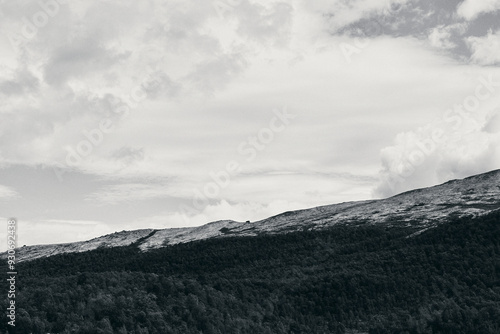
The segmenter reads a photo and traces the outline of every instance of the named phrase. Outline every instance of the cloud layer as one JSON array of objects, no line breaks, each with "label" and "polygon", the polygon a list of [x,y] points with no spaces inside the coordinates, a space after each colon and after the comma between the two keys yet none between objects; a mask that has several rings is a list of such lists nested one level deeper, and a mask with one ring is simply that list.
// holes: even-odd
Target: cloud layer
[{"label": "cloud layer", "polygon": [[[498,167],[498,138],[499,24],[498,1],[392,1],[388,0],[326,1],[165,1],[32,1],[0,3],[0,46],[4,51],[0,56],[0,184],[0,209],[15,215],[18,210],[26,222],[83,221],[102,222],[109,229],[148,227],[148,221],[157,226],[195,225],[218,219],[254,220],[285,210],[389,195],[415,187],[425,186]],[[477,86],[492,75],[493,83],[477,91]],[[434,143],[437,130],[445,139]],[[29,183],[45,190],[44,195]]]},{"label": "cloud layer", "polygon": [[496,0],[488,0],[480,1],[468,0],[464,0],[459,6],[457,10],[458,15],[468,20],[471,20],[476,18],[481,14],[492,12],[500,10],[500,1]]}]

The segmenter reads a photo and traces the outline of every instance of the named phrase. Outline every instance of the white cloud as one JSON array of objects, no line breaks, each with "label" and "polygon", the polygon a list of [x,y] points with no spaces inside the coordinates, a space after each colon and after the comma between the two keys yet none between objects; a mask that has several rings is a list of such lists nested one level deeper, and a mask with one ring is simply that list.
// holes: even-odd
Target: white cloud
[{"label": "white cloud", "polygon": [[500,75],[497,70],[494,77],[491,73],[484,72],[479,77],[479,83],[484,83],[487,77],[492,78],[493,85],[488,86],[492,91],[488,92],[487,88],[483,84],[477,85],[478,81],[476,77],[476,88],[471,87],[471,93],[447,110],[443,110],[440,116],[432,122],[415,130],[399,133],[394,140],[394,144],[381,150],[382,167],[380,172],[381,180],[374,192],[376,197],[386,197],[408,190],[435,185],[451,179],[464,177],[496,169],[500,166],[500,132],[499,119],[500,111],[498,107],[500,100],[498,79]]},{"label": "white cloud", "polygon": [[375,13],[386,15],[391,15],[398,12],[408,1],[406,0],[359,0],[355,1],[329,0],[322,0],[318,1],[308,1],[306,7],[310,10],[321,15],[329,16],[329,27],[330,31],[335,32],[346,26],[356,22]]},{"label": "white cloud", "polygon": [[472,20],[481,14],[495,11],[500,9],[500,0],[480,0],[482,1],[474,0],[466,0],[461,3],[457,9],[457,14],[462,17],[468,20]]},{"label": "white cloud", "polygon": [[128,202],[176,196],[180,195],[167,184],[153,184],[125,183],[106,187],[97,192],[88,195],[86,200],[94,201],[103,204],[116,204],[120,202]]},{"label": "white cloud", "polygon": [[[436,147],[427,143],[430,137],[429,133],[424,131],[416,131],[399,135],[395,141],[395,145],[382,150],[381,155],[383,169],[381,173],[381,182],[375,191],[375,197],[385,197],[390,196],[413,189],[435,185],[451,179],[465,177],[498,168],[500,161],[499,157],[500,133],[489,134],[478,131],[461,135],[444,143],[439,143]],[[425,153],[421,147],[427,147],[431,153]]]},{"label": "white cloud", "polygon": [[184,213],[179,211],[175,212],[154,215],[142,218],[130,223],[127,228],[137,229],[144,228],[165,228],[186,227],[199,226],[214,221],[227,219],[238,221],[257,221],[283,212],[307,207],[300,203],[281,200],[275,200],[265,204],[251,202],[231,203],[225,200],[221,200],[213,204],[208,205],[201,211],[191,214],[187,209]]},{"label": "white cloud", "polygon": [[[75,148],[85,138],[81,132],[94,130],[105,117],[111,118],[115,127],[119,127],[123,115],[116,113],[117,107],[109,102],[114,100],[126,103],[136,112],[147,113],[148,101],[161,100],[164,115],[167,103],[172,100],[189,100],[194,97],[203,98],[225,88],[250,65],[248,59],[257,55],[264,49],[277,46],[286,47],[286,37],[290,35],[293,7],[282,2],[244,3],[238,6],[229,5],[223,14],[217,12],[217,1],[200,3],[189,2],[123,3],[116,1],[77,2],[59,6],[55,15],[51,15],[43,26],[34,29],[24,18],[31,20],[34,12],[44,12],[37,1],[9,5],[9,19],[1,22],[0,27],[22,39],[24,43],[14,46],[14,51],[9,56],[11,61],[0,69],[0,94],[5,95],[0,113],[0,144],[4,162],[25,164],[54,163],[65,165],[66,152],[64,148],[68,146]],[[154,90],[142,87],[147,99],[138,104],[132,97],[146,76],[153,73],[161,80]],[[232,29],[227,29],[226,23],[229,16],[235,23]],[[23,37],[23,32],[36,31],[28,37]],[[101,148],[95,147],[91,154],[99,154]],[[229,39],[223,34],[221,29],[229,33]],[[177,122],[171,118],[170,123]]]},{"label": "white cloud", "polygon": [[[107,234],[117,231],[116,227],[110,226],[101,221],[59,220],[42,220],[36,221],[24,220],[18,216],[16,228],[17,236],[17,246],[43,244],[64,243],[69,242],[84,241]],[[6,240],[0,240],[0,250],[5,250],[7,246]],[[0,218],[3,222],[8,220],[5,218]]]},{"label": "white cloud", "polygon": [[12,199],[19,198],[20,196],[20,194],[10,187],[2,185],[0,185],[0,199]]},{"label": "white cloud", "polygon": [[500,64],[500,30],[494,33],[490,30],[487,35],[482,37],[470,37],[466,40],[469,47],[471,51],[471,62],[481,65],[496,65]]},{"label": "white cloud", "polygon": [[457,46],[453,41],[453,37],[456,35],[461,35],[465,32],[466,28],[466,24],[456,23],[458,24],[446,25],[440,25],[431,29],[428,38],[432,46],[441,49],[451,49]]},{"label": "white cloud", "polygon": [[[123,207],[131,210],[131,222],[151,208],[151,221],[178,227],[189,218],[189,225],[227,218],[254,220],[280,211],[369,197],[379,163],[379,151],[397,137],[395,144],[383,151],[384,172],[391,174],[419,138],[426,138],[429,132],[414,130],[416,124],[424,124],[474,89],[470,72],[480,71],[474,65],[462,63],[428,47],[429,42],[439,48],[452,48],[456,37],[463,33],[460,23],[410,33],[419,38],[382,35],[361,41],[332,33],[359,20],[397,13],[398,2],[389,0],[251,1],[228,1],[221,12],[220,1],[91,1],[77,0],[60,6],[59,12],[23,44],[10,49],[7,37],[0,38],[0,47],[8,49],[0,57],[0,94],[2,98],[0,113],[0,164],[28,166],[62,166],[68,173],[62,175],[61,192],[70,191],[74,200],[67,210],[81,214],[82,209],[102,204],[88,219],[122,221]],[[187,217],[175,208],[179,203],[191,203],[194,189],[202,190],[212,180],[209,173],[223,170],[233,159],[241,164],[242,171],[204,207]],[[274,110],[285,106],[298,117],[250,160],[237,149],[270,125]],[[6,16],[0,21],[0,30],[20,34],[24,28],[23,16],[30,18],[41,8],[37,0],[4,3]],[[497,62],[497,33],[469,40],[474,62],[483,65]],[[474,143],[494,147],[497,123],[481,119],[484,131],[476,129],[463,137]],[[455,161],[467,143],[443,145],[452,153],[442,151],[444,161]],[[443,177],[446,167],[437,178],[413,178],[401,187],[420,186]],[[71,180],[84,176],[96,181],[68,190]],[[420,7],[412,10],[413,21],[425,24],[424,16],[430,14]],[[98,135],[100,122],[108,118],[114,128],[108,133]],[[62,212],[55,201],[42,215],[45,219]],[[69,150],[84,152],[77,163],[68,167]],[[347,61],[339,46],[345,42],[356,50]],[[439,169],[441,161],[436,152],[425,167]],[[456,163],[466,171],[479,169],[465,164]],[[146,84],[149,77],[158,79],[154,85]],[[408,19],[402,14],[393,23]],[[428,32],[429,41],[418,39]],[[59,181],[54,177],[43,185]]]},{"label": "white cloud", "polygon": [[6,78],[2,81],[0,81],[0,94],[1,94],[7,97],[21,95],[28,96],[37,90],[39,85],[39,79],[35,76],[28,70],[26,68],[21,68],[18,72],[8,71],[5,75]]},{"label": "white cloud", "polygon": [[[377,108],[390,110],[391,117],[400,118],[380,97],[396,89],[402,82],[424,79],[419,74],[409,75],[407,66],[414,66],[413,61],[433,62],[433,55],[421,51],[415,41],[382,39],[374,41],[356,55],[357,66],[348,67],[338,48],[340,39],[323,34],[324,25],[320,26],[321,12],[341,10],[351,14],[353,20],[371,12],[390,9],[394,1],[375,1],[358,1],[349,7],[340,1],[311,3],[259,2],[230,6],[220,17],[213,3],[198,4],[161,2],[151,7],[144,4],[95,1],[64,6],[22,49],[27,57],[16,56],[24,66],[10,69],[17,77],[36,78],[31,100],[8,97],[0,126],[0,145],[5,162],[27,164],[66,165],[68,147],[74,150],[87,139],[85,132],[96,130],[103,119],[110,118],[114,128],[88,155],[77,168],[83,171],[106,175],[139,171],[162,174],[167,176],[187,174],[186,166],[203,166],[204,175],[211,168],[217,168],[218,159],[231,160],[223,152],[234,151],[238,144],[254,131],[270,117],[264,112],[288,104],[300,111],[310,113],[300,124],[326,124],[333,113],[354,113],[379,103]],[[146,91],[148,97],[138,103],[130,99],[133,93],[149,73],[161,73],[161,83],[156,91]],[[137,159],[124,159],[116,154],[124,147],[137,147],[141,153]],[[117,112],[113,100],[129,103],[131,111],[127,117]],[[1,25],[15,27],[21,20],[24,8],[13,6],[18,15]],[[339,130],[337,137],[333,131],[324,138],[324,143],[342,140],[341,135],[348,130]],[[368,87],[378,86],[378,76],[387,76],[387,84],[374,90]],[[318,97],[303,98],[303,89],[313,89]],[[407,49],[406,63],[394,56]],[[380,59],[380,70],[373,67],[371,59]],[[281,145],[285,155],[292,148]],[[360,101],[361,90],[368,94]],[[343,91],[342,96],[335,96],[334,91]],[[387,71],[397,65],[399,71]],[[39,8],[37,2],[31,2],[35,9]],[[110,17],[102,13],[117,13]],[[204,154],[213,156],[204,160]]]},{"label": "white cloud", "polygon": [[443,29],[443,25],[439,27],[433,28],[430,33],[428,38],[432,46],[439,48],[446,49],[450,49],[454,47],[456,45],[450,41],[451,33],[445,29]]}]

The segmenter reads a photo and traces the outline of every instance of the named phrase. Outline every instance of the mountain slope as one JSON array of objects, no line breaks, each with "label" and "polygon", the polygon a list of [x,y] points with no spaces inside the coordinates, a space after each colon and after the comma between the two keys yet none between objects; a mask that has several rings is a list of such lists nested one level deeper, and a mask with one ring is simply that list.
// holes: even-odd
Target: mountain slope
[{"label": "mountain slope", "polygon": [[[21,263],[17,268],[22,275],[22,286],[16,304],[20,306],[16,326],[19,333],[170,333],[175,334],[224,333],[307,334],[311,333],[368,334],[407,333],[418,334],[473,333],[500,334],[500,209],[490,214],[474,218],[454,218],[414,237],[408,238],[417,228],[398,227],[388,228],[384,224],[336,225],[325,229],[274,234],[263,234],[253,237],[213,238],[140,252],[136,246],[103,248],[88,252],[63,254]],[[0,325],[0,333],[4,333],[8,326],[4,321]],[[5,262],[2,268],[7,271]]]},{"label": "mountain slope", "polygon": [[459,180],[453,180],[437,186],[410,191],[386,199],[350,202],[288,212],[256,222],[237,222],[230,220],[223,220],[196,227],[155,230],[149,229],[115,233],[83,242],[64,244],[29,246],[18,249],[17,260],[24,261],[64,253],[81,252],[103,247],[127,246],[136,243],[143,251],[191,241],[230,236],[251,236],[282,233],[307,229],[316,230],[340,224],[383,224],[390,226],[403,224],[421,231],[436,226],[438,223],[454,217],[471,216],[475,217],[487,214],[500,208],[500,169]]}]

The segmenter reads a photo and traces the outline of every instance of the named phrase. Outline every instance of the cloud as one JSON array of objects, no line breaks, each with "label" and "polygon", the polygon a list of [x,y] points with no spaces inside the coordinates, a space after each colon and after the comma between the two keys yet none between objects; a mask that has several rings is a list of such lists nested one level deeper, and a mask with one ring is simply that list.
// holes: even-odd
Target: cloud
[{"label": "cloud", "polygon": [[466,29],[466,24],[460,23],[448,25],[440,25],[433,28],[430,31],[428,38],[432,46],[441,49],[445,49],[449,50],[457,47],[457,42],[456,44],[455,39],[460,38],[461,35],[465,33]]},{"label": "cloud", "polygon": [[179,211],[148,216],[136,220],[128,225],[128,227],[137,229],[142,228],[169,228],[198,226],[214,221],[227,219],[238,221],[257,221],[290,210],[296,210],[300,208],[306,208],[302,203],[283,201],[285,200],[275,200],[265,204],[253,202],[248,202],[236,203],[225,200],[221,200],[207,206],[201,211],[191,214],[186,210],[185,212]]},{"label": "cloud", "polygon": [[116,204],[120,202],[130,202],[160,198],[171,197],[176,195],[175,191],[165,184],[157,184],[153,185],[149,184],[131,183],[125,183],[106,187],[97,192],[92,193],[87,196],[86,200],[94,201],[103,204]]},{"label": "cloud", "polygon": [[321,1],[309,1],[306,7],[310,10],[323,16],[328,18],[329,28],[330,32],[335,33],[339,31],[343,28],[361,20],[376,14],[379,15],[390,16],[398,11],[409,1],[403,0],[365,0],[349,1],[349,2],[338,0],[333,1],[323,0]]},{"label": "cloud", "polygon": [[0,93],[5,97],[20,95],[24,97],[28,96],[36,92],[39,87],[39,79],[35,76],[26,68],[22,68],[17,71],[13,73],[10,71],[13,78],[7,79],[0,81]]},{"label": "cloud", "polygon": [[[475,93],[466,96],[461,103],[443,112],[440,117],[428,124],[411,131],[406,131],[398,134],[394,140],[394,144],[381,150],[381,163],[380,182],[374,191],[374,197],[386,197],[412,189],[430,186],[456,178],[461,178],[495,169],[500,165],[500,111],[498,107],[500,99],[497,77],[490,74],[489,81],[495,83],[495,86],[484,85],[487,76],[483,75],[479,80],[481,84],[470,90]],[[487,94],[486,86],[493,90]]]},{"label": "cloud", "polygon": [[[36,0],[8,5],[9,19],[0,21],[0,28],[18,35],[25,42],[20,45],[12,45],[13,49],[0,72],[0,94],[4,95],[0,126],[0,147],[4,161],[9,163],[66,165],[67,147],[74,149],[86,139],[83,133],[97,129],[102,120],[110,118],[115,129],[121,126],[124,115],[115,111],[126,103],[131,111],[147,114],[152,102],[156,100],[166,115],[166,104],[190,100],[194,96],[209,96],[226,88],[251,65],[248,60],[267,48],[275,46],[284,40],[283,36],[289,35],[293,6],[281,2],[260,4],[244,2],[239,6],[230,6],[222,16],[216,10],[217,1],[207,1],[202,4],[154,1],[147,4],[112,1],[91,1],[84,3],[61,5],[49,16]],[[99,155],[115,159],[113,152],[121,147],[112,147],[106,150],[99,143],[91,152],[97,159]],[[47,22],[39,27],[33,26],[32,18],[40,13],[48,17]],[[156,80],[155,84],[144,85],[148,75]],[[228,16],[234,23],[229,30],[226,24]],[[29,37],[21,35],[30,29],[34,31]],[[133,99],[134,95],[141,96],[139,103]],[[105,143],[110,143],[110,136],[106,136]]]},{"label": "cloud", "polygon": [[[84,241],[107,234],[115,232],[116,228],[108,225],[101,221],[93,221],[53,219],[34,221],[19,219],[17,221],[17,246],[21,247],[25,245],[51,244],[71,242]],[[0,240],[0,249],[5,250],[7,246],[6,240]],[[3,221],[7,221],[7,218],[0,218]]]},{"label": "cloud", "polygon": [[488,117],[484,126],[482,130],[487,133],[500,133],[500,112],[497,112],[490,115],[488,115]]},{"label": "cloud", "polygon": [[445,30],[443,25],[432,29],[430,34],[429,35],[429,40],[432,46],[443,49],[450,49],[456,46],[455,45],[455,44],[450,41],[451,34],[446,28]]},{"label": "cloud", "polygon": [[126,165],[129,165],[137,161],[140,161],[144,159],[145,153],[145,152],[144,148],[123,147],[117,150],[112,154],[115,159],[122,162]]},{"label": "cloud", "polygon": [[[474,65],[497,64],[496,33],[467,39],[472,55],[470,62],[462,57],[463,39],[480,20],[469,22],[453,15],[456,6],[449,2],[372,0],[266,1],[148,1],[88,0],[61,5],[58,12],[25,43],[10,48],[9,38],[0,36],[1,57],[0,78],[0,142],[0,165],[60,167],[61,184],[53,173],[45,173],[41,189],[50,189],[56,197],[45,198],[42,208],[32,208],[32,216],[96,219],[125,225],[147,214],[158,224],[200,224],[226,218],[254,220],[284,210],[369,198],[379,166],[384,177],[398,177],[414,149],[433,135],[432,130],[443,126],[443,121],[435,123],[429,121],[474,90],[476,74],[495,70]],[[486,158],[495,156],[498,119],[486,105],[480,117],[470,117],[448,141],[443,143],[393,189],[380,184],[378,195],[437,182],[447,177],[478,170],[492,165]],[[223,171],[231,160],[241,163],[241,172],[231,176],[230,184],[189,215],[177,209],[180,204],[192,205],[194,193],[214,181],[210,174]],[[5,2],[5,15],[0,22],[0,30],[21,34],[25,21],[42,9],[39,1]],[[298,117],[261,148],[254,147],[255,160],[237,149],[242,144],[247,148],[269,129],[276,110],[286,107]],[[14,168],[12,186],[37,203],[38,193],[27,186],[22,168]],[[357,39],[346,31],[371,23],[383,26]],[[99,125],[104,121],[112,122],[110,131],[103,134]],[[348,43],[354,52],[347,58],[340,46]],[[78,163],[68,164],[68,160],[78,152]],[[484,27],[476,27],[475,35],[485,34]],[[59,199],[69,201],[63,209]],[[478,147],[474,152],[469,141]],[[419,129],[414,126],[430,123]]]},{"label": "cloud", "polygon": [[241,14],[237,30],[240,34],[247,37],[252,41],[256,41],[263,45],[276,46],[286,46],[290,39],[290,35],[292,20],[292,12],[294,9],[291,5],[285,2],[272,3],[269,7],[259,4],[253,4],[249,2],[244,2],[238,9]]},{"label": "cloud", "polygon": [[20,194],[12,188],[7,186],[1,185],[0,186],[0,199],[13,199],[20,198]]},{"label": "cloud", "polygon": [[470,58],[472,62],[481,65],[500,65],[500,29],[494,33],[490,30],[487,35],[482,37],[470,37],[466,40],[469,47],[472,53]]},{"label": "cloud", "polygon": [[44,70],[44,74],[45,82],[51,85],[59,86],[71,79],[76,78],[80,80],[84,79],[88,74],[100,73],[104,70],[109,70],[115,64],[126,59],[130,55],[126,52],[122,53],[118,51],[102,46],[89,36],[81,40],[73,39],[69,45],[65,45],[53,51],[51,57],[45,65]]},{"label": "cloud", "polygon": [[243,55],[239,54],[228,54],[197,64],[191,73],[186,77],[187,81],[202,92],[211,93],[224,87],[236,76],[241,73],[246,66],[246,61]]},{"label": "cloud", "polygon": [[479,1],[475,0],[466,0],[461,3],[457,9],[457,14],[461,17],[465,18],[467,20],[472,20],[476,18],[481,14],[492,12],[496,11],[500,9],[500,0],[483,0]]}]

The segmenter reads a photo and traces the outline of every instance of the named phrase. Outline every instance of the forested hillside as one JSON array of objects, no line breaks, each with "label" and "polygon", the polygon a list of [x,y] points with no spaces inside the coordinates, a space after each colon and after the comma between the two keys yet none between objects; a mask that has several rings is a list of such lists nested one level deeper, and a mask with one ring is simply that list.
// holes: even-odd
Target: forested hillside
[{"label": "forested hillside", "polygon": [[[144,253],[135,244],[127,247],[105,248],[83,253],[64,254],[19,264],[16,333],[253,333],[500,333],[500,213],[496,212],[483,217],[457,219],[416,235],[411,228],[374,225],[340,226],[320,231],[306,231],[277,235],[212,239],[167,247]],[[5,333],[7,326],[3,320],[0,330]]]}]

